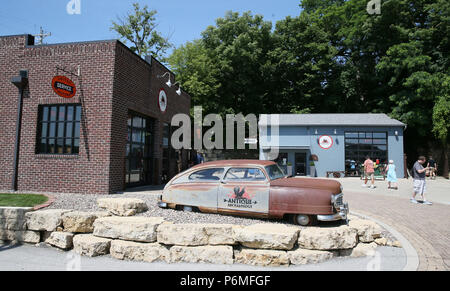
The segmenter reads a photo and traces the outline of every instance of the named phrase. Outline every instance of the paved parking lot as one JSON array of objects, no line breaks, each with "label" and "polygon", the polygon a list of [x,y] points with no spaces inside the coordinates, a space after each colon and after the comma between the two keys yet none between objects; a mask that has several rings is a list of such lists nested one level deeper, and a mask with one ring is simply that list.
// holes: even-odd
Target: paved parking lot
[{"label": "paved parking lot", "polygon": [[450,270],[450,181],[443,179],[428,181],[428,192],[427,199],[435,203],[431,206],[420,204],[412,204],[409,200],[412,190],[412,180],[403,179],[399,181],[400,191],[395,191],[387,190],[387,183],[382,181],[376,181],[377,189],[374,190],[362,188],[360,179],[355,178],[338,179],[344,186],[345,199],[349,202],[351,210],[364,214],[384,222],[394,228],[407,238],[416,250],[419,256],[419,270]]}]

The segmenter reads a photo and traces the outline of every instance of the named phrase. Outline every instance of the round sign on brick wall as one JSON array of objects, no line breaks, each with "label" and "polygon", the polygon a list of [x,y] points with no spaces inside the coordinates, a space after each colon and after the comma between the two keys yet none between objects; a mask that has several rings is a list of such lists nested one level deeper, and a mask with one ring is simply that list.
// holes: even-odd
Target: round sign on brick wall
[{"label": "round sign on brick wall", "polygon": [[167,96],[165,91],[163,90],[165,89],[161,89],[159,93],[158,104],[161,111],[162,112],[164,113],[167,109]]},{"label": "round sign on brick wall", "polygon": [[68,78],[64,76],[55,76],[52,80],[52,87],[55,93],[60,96],[64,98],[71,98],[75,96],[76,92],[76,87],[73,81]]}]

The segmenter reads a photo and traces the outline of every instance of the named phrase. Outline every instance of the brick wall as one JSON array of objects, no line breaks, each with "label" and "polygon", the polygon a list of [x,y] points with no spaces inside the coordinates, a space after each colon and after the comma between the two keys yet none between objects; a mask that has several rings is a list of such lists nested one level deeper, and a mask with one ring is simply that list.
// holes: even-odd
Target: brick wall
[{"label": "brick wall", "polygon": [[[153,184],[161,184],[162,158],[162,130],[164,122],[170,124],[172,118],[175,114],[182,113],[189,114],[190,106],[190,96],[183,91],[181,97],[175,93],[179,86],[169,88],[166,84],[168,78],[168,74],[163,78],[157,78],[170,70],[153,58],[150,63],[145,61],[136,55],[119,41],[116,48],[114,91],[112,121],[113,127],[111,147],[111,189],[115,190],[123,189],[124,185],[125,152],[126,148],[127,124],[127,118],[129,110],[136,112],[151,118],[155,119],[155,126],[154,138],[155,140],[153,156],[155,159]],[[168,104],[166,112],[161,112],[158,105],[158,97],[161,89],[165,90],[168,100]],[[175,83],[174,75],[170,72],[172,83]]]},{"label": "brick wall", "polygon": [[[18,181],[18,191],[82,193],[111,193],[123,190],[124,180],[127,122],[128,110],[132,110],[162,121],[157,123],[155,156],[160,165],[161,151],[160,147],[162,122],[170,122],[172,115],[179,112],[189,113],[190,98],[187,94],[177,95],[174,88],[165,88],[169,99],[168,111],[162,115],[156,102],[159,91],[167,80],[158,79],[156,75],[166,71],[162,65],[155,61],[150,65],[116,40],[39,46],[27,45],[28,37],[24,35],[0,38],[0,189],[8,190],[11,186],[18,96],[18,90],[10,81],[13,76],[17,76],[20,70],[29,70],[29,85],[24,95]],[[80,135],[80,154],[72,156],[50,155],[37,155],[35,151],[36,145],[36,132],[39,104],[56,104],[58,103],[81,103],[83,107],[83,117]],[[69,78],[76,84],[77,92],[73,99],[65,99],[56,95],[51,88],[51,80],[56,75],[63,75]],[[78,73],[78,67],[82,73],[79,77],[66,72]]]}]

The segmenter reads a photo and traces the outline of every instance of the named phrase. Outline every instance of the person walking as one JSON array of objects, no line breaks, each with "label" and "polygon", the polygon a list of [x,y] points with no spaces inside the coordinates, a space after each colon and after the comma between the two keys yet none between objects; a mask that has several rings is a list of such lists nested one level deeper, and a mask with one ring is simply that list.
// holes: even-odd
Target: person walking
[{"label": "person walking", "polygon": [[393,160],[390,160],[388,165],[386,168],[387,173],[388,189],[398,190],[397,179],[396,171],[396,167]]},{"label": "person walking", "polygon": [[204,158],[202,154],[201,153],[197,153],[196,158],[196,162],[197,166],[199,164],[203,164],[204,162]]},{"label": "person walking", "polygon": [[437,166],[437,162],[434,160],[432,156],[430,156],[428,162],[427,166],[430,170],[430,179],[436,179]]},{"label": "person walking", "polygon": [[363,183],[362,187],[367,187],[368,180],[370,177],[371,181],[371,184],[370,189],[375,189],[375,184],[374,186],[375,181],[374,176],[374,163],[370,158],[369,156],[366,156],[366,159],[363,165],[364,166],[365,180],[364,185]]},{"label": "person walking", "polygon": [[425,196],[426,190],[426,181],[425,179],[426,175],[426,171],[430,168],[424,168],[423,165],[426,161],[426,158],[424,156],[420,156],[414,165],[412,170],[413,182],[413,192],[411,200],[411,203],[417,204],[418,202],[416,199],[416,195],[418,194],[422,196],[423,204],[430,205],[432,205],[432,203],[426,200]]}]

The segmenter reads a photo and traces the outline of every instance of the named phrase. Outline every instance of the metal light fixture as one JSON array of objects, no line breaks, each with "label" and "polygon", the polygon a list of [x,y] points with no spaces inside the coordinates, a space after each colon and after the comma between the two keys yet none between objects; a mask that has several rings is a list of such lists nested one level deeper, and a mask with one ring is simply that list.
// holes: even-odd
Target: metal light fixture
[{"label": "metal light fixture", "polygon": [[162,75],[159,75],[158,78],[162,78],[166,76],[167,75],[169,75],[168,83],[167,81],[166,84],[169,88],[173,86],[172,85],[170,74],[171,73],[167,72]]},{"label": "metal light fixture", "polygon": [[337,135],[337,129],[334,129],[334,134]]},{"label": "metal light fixture", "polygon": [[399,132],[397,131],[395,131],[395,136],[398,136],[399,134]]},{"label": "metal light fixture", "polygon": [[182,93],[181,89],[181,85],[180,82],[176,82],[174,85],[174,86],[178,84],[178,90],[176,92],[180,97]]}]

